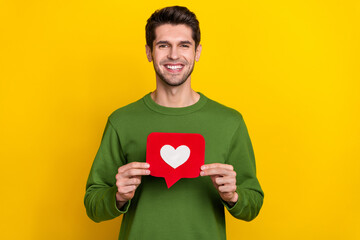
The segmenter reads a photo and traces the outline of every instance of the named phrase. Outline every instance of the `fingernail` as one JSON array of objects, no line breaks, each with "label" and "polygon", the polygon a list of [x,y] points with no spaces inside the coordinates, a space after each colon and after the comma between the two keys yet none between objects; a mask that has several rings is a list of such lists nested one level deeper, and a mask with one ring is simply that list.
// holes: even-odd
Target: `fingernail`
[{"label": "fingernail", "polygon": [[203,170],[202,172],[201,170],[200,175],[203,176],[204,174]]},{"label": "fingernail", "polygon": [[149,174],[150,174],[150,170],[146,170],[146,173]]},{"label": "fingernail", "polygon": [[148,163],[147,162],[145,166],[148,168],[150,167],[150,164]]},{"label": "fingernail", "polygon": [[207,167],[203,165],[202,167],[201,165],[201,170],[203,170]]}]

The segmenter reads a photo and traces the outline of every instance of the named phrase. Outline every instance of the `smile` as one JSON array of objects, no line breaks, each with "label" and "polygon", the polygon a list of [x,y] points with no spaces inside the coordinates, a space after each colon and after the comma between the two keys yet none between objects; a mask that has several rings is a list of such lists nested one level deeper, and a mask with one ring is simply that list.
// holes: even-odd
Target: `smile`
[{"label": "smile", "polygon": [[173,65],[168,64],[164,65],[167,70],[171,72],[180,72],[183,68],[184,66],[179,64],[177,65]]}]

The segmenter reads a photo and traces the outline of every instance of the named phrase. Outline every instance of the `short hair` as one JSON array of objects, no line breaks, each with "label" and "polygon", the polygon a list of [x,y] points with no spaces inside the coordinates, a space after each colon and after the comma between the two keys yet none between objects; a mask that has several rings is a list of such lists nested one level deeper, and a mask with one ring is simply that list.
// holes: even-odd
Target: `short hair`
[{"label": "short hair", "polygon": [[171,24],[173,25],[184,24],[188,26],[192,29],[192,37],[195,43],[195,50],[200,42],[200,31],[199,22],[197,19],[195,14],[185,7],[179,6],[172,6],[156,10],[150,17],[147,21],[146,28],[145,26],[146,34],[146,43],[150,48],[152,52],[153,48],[153,42],[156,38],[155,33],[155,29],[159,26],[165,24]]}]

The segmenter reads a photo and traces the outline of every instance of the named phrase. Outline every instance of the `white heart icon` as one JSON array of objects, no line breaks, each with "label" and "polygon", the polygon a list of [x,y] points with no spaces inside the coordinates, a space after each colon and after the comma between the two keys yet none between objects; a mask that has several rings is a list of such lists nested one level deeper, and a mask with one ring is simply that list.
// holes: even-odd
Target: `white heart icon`
[{"label": "white heart icon", "polygon": [[160,153],[160,154],[163,160],[169,165],[173,168],[175,169],[186,162],[188,159],[190,155],[190,149],[186,145],[182,145],[177,148],[176,150],[170,145],[165,145],[161,148]]}]

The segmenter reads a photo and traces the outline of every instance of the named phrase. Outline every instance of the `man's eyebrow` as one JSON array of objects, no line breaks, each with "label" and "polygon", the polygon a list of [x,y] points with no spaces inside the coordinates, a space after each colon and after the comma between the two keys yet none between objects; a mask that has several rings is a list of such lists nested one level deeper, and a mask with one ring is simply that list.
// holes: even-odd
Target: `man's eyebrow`
[{"label": "man's eyebrow", "polygon": [[180,44],[187,44],[191,45],[193,44],[189,41],[181,41]]},{"label": "man's eyebrow", "polygon": [[169,44],[169,42],[167,41],[159,41],[154,45],[165,44]]},{"label": "man's eyebrow", "polygon": [[[159,41],[154,45],[167,44],[171,44],[167,41]],[[180,41],[180,44],[187,44],[192,45],[192,43],[191,42],[186,40],[187,41]]]}]

